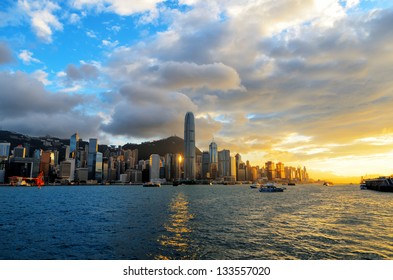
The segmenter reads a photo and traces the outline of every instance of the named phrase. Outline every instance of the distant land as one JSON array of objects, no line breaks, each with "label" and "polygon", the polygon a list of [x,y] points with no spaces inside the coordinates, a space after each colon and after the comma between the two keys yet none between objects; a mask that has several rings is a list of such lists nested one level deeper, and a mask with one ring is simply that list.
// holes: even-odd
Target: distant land
[{"label": "distant land", "polygon": [[[30,157],[35,149],[50,150],[58,150],[60,153],[60,161],[64,158],[65,149],[70,143],[70,139],[61,139],[50,135],[35,137],[26,135],[15,132],[0,130],[0,142],[6,142],[11,143],[11,151],[15,146],[29,144],[30,146]],[[161,157],[168,153],[175,153],[184,154],[184,140],[177,136],[171,136],[167,138],[149,142],[145,142],[138,144],[128,143],[122,146],[122,149],[138,149],[138,160],[144,159],[144,160],[149,158],[151,154],[159,154]],[[114,146],[103,144],[99,144],[98,150],[104,154],[107,149],[112,150]],[[80,146],[83,147],[88,144],[88,141],[80,140]],[[203,154],[197,147],[195,152],[198,154]]]}]

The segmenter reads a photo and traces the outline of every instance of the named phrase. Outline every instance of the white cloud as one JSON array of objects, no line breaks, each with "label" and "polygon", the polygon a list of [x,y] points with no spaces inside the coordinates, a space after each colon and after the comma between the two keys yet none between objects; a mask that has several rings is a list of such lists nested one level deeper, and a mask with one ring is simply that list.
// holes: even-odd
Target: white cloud
[{"label": "white cloud", "polygon": [[72,13],[69,17],[69,21],[71,24],[75,24],[80,22],[81,21],[81,17],[77,14],[76,13]]},{"label": "white cloud", "polygon": [[39,81],[46,86],[52,84],[52,82],[48,80],[48,73],[40,69],[32,73],[31,76]]},{"label": "white cloud", "polygon": [[60,10],[60,8],[57,4],[47,0],[43,1],[36,1],[19,0],[18,3],[19,8],[29,17],[31,23],[31,27],[38,38],[47,43],[51,43],[52,39],[53,31],[59,31],[63,29],[63,25],[62,25],[54,14],[58,10]]},{"label": "white cloud", "polygon": [[82,9],[86,7],[92,8],[99,12],[112,12],[124,16],[128,16],[133,14],[155,10],[157,4],[163,2],[163,0],[153,0],[135,1],[113,0],[76,0],[72,3],[75,8]]},{"label": "white cloud", "polygon": [[108,40],[102,40],[102,45],[106,47],[112,48],[116,47],[119,43],[119,42],[120,41],[116,40],[112,42]]},{"label": "white cloud", "polygon": [[18,58],[22,60],[24,64],[38,63],[42,62],[41,61],[33,57],[33,53],[27,50],[23,50],[19,53]]},{"label": "white cloud", "polygon": [[97,38],[97,36],[94,31],[90,30],[88,30],[87,32],[86,30],[86,35],[91,38]]}]

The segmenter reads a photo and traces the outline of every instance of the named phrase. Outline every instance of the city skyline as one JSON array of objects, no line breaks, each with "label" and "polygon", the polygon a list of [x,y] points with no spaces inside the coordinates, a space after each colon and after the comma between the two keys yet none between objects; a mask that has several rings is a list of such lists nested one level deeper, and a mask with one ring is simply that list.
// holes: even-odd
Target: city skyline
[{"label": "city skyline", "polygon": [[129,3],[112,0],[78,0],[67,3],[53,0],[37,1],[6,1],[0,8],[0,128],[36,136],[49,134],[67,138],[78,130],[87,139],[95,137],[108,144],[138,143],[183,134],[183,123],[186,112],[193,111],[198,132],[195,146],[207,149],[213,137],[218,146],[240,154],[258,166],[266,160],[308,166],[313,179],[322,173],[358,177],[368,174],[391,175],[393,170],[389,164],[393,159],[393,132],[390,127],[393,116],[389,105],[393,97],[390,70],[392,62],[390,46],[393,42],[392,21],[393,15],[392,4],[388,1],[337,0],[296,2],[292,1],[206,1],[193,0]]}]

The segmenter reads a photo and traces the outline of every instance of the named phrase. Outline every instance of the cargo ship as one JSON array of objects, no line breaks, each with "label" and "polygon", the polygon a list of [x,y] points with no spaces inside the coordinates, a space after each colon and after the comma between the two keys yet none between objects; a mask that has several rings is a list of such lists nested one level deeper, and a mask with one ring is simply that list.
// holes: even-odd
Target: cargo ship
[{"label": "cargo ship", "polygon": [[378,191],[385,192],[393,192],[393,177],[377,177],[379,178],[368,179],[364,179],[361,184],[361,189],[365,189]]}]

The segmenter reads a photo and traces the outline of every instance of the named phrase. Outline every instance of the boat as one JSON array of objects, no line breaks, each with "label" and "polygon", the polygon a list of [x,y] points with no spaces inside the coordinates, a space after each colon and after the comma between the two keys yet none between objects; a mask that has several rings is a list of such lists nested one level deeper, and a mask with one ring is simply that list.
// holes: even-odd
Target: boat
[{"label": "boat", "polygon": [[360,186],[361,191],[362,190],[366,190],[367,188],[366,184],[365,183],[361,183]]},{"label": "boat", "polygon": [[393,192],[393,177],[377,177],[379,178],[365,179],[361,185],[361,187],[362,189],[362,185],[364,185],[363,188],[370,190],[372,190],[384,192]]},{"label": "boat", "polygon": [[178,186],[180,184],[179,181],[174,180],[172,185],[174,186]]},{"label": "boat", "polygon": [[250,184],[250,188],[254,189],[259,188],[262,186],[258,183],[256,183],[251,185]]},{"label": "boat", "polygon": [[331,186],[334,184],[331,182],[325,182],[324,181],[323,186]]},{"label": "boat", "polygon": [[259,190],[261,192],[283,192],[285,188],[280,187],[276,187],[274,183],[270,183],[270,182],[260,187]]},{"label": "boat", "polygon": [[158,182],[147,182],[143,184],[143,187],[159,187],[162,185]]},{"label": "boat", "polygon": [[37,177],[27,177],[13,176],[9,178],[11,187],[12,186],[36,186],[40,189],[43,185],[44,187],[44,173],[41,171]]},{"label": "boat", "polygon": [[297,184],[294,182],[288,182],[288,186],[291,185],[291,186],[295,186]]}]

